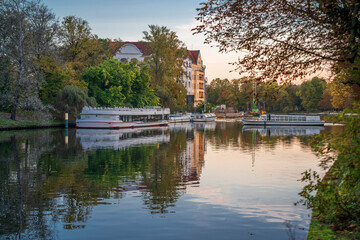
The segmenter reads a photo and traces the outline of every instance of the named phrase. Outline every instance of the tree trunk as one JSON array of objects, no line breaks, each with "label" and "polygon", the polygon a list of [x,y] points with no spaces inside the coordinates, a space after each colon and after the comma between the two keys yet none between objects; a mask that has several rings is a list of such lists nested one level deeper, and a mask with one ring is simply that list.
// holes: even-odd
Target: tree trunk
[{"label": "tree trunk", "polygon": [[17,60],[19,65],[18,66],[18,72],[16,86],[16,90],[14,98],[13,106],[11,115],[11,119],[15,121],[16,121],[16,116],[19,99],[20,94],[20,90],[21,80],[23,72],[24,56],[23,48],[24,36],[22,30],[23,32],[23,25],[21,17],[19,17],[18,20],[19,33],[18,46],[19,55]]},{"label": "tree trunk", "polygon": [[20,61],[19,67],[17,79],[16,88],[12,110],[11,117],[12,120],[16,121],[16,116],[18,104],[20,93],[20,88],[22,73],[22,64]]}]

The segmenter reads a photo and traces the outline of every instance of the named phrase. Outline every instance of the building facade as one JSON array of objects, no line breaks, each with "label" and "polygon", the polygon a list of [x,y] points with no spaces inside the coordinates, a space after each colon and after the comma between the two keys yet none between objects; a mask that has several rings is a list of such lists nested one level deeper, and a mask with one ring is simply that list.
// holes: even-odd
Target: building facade
[{"label": "building facade", "polygon": [[200,103],[205,101],[205,86],[206,82],[205,77],[205,70],[206,66],[204,65],[201,57],[200,50],[189,50],[188,52],[192,59],[192,74],[191,79],[192,77],[192,93],[194,96],[194,102],[195,106],[199,104]]}]

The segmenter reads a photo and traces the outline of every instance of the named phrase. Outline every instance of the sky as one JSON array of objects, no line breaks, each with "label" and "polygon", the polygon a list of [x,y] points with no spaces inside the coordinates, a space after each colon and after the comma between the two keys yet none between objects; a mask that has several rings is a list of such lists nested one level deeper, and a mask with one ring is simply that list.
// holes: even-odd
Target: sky
[{"label": "sky", "polygon": [[207,77],[209,82],[216,78],[223,78],[233,79],[239,77],[238,73],[229,71],[234,70],[234,66],[229,65],[230,62],[236,62],[238,58],[238,53],[229,53],[223,54],[219,53],[217,48],[204,43],[204,36],[199,34],[193,35],[191,29],[195,27],[198,23],[195,18],[197,14],[196,10],[204,0],[107,0],[103,1],[95,0],[43,0],[42,2],[51,9],[61,22],[63,17],[73,15],[88,21],[93,33],[101,38],[120,39],[123,41],[139,41],[143,40],[143,31],[149,31],[148,25],[152,25],[165,26],[172,31],[176,32],[180,40],[185,43],[189,50],[200,50],[203,61],[206,66],[205,76]]}]

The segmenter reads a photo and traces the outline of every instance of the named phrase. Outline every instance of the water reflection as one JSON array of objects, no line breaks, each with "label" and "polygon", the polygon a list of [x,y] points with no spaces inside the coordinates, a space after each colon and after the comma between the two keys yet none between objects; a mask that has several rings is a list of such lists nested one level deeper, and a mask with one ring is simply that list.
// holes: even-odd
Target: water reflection
[{"label": "water reflection", "polygon": [[92,130],[94,129],[76,129],[76,137],[80,138],[80,142],[84,150],[93,149],[103,149],[110,148],[116,150],[140,145],[168,143],[170,140],[170,136],[165,134],[168,128],[166,127],[161,127],[157,128],[137,129],[108,130],[100,129]]},{"label": "water reflection", "polygon": [[[271,135],[263,135],[258,131],[243,131],[242,126],[236,123],[185,123],[171,125],[166,128],[115,130],[81,130],[69,129],[68,133],[62,130],[49,130],[0,133],[0,239],[14,238],[37,239],[61,239],[94,238],[102,231],[106,236],[125,237],[142,239],[150,235],[162,239],[183,239],[191,236],[210,239],[233,239],[237,236],[249,236],[248,231],[259,239],[280,239],[286,235],[285,224],[273,226],[273,219],[285,219],[283,209],[299,218],[298,214],[293,213],[293,207],[265,202],[257,195],[256,191],[263,191],[265,196],[271,196],[276,188],[283,189],[283,182],[289,181],[288,177],[289,173],[276,172],[276,162],[272,163],[272,174],[280,177],[281,181],[270,178],[266,165],[271,158],[263,152],[275,154],[279,146],[296,146],[297,151],[304,149],[307,155],[312,155],[306,146],[306,136],[302,139],[292,136],[281,138]],[[271,238],[265,238],[255,229],[271,229],[271,234],[264,231],[265,237],[270,234]],[[167,234],[156,231],[159,227],[170,230]],[[257,186],[255,182],[263,179],[266,185]],[[165,222],[155,216],[167,217],[169,221]],[[287,194],[282,191],[275,199]],[[246,164],[250,156],[249,169]],[[256,180],[249,182],[256,174]],[[120,222],[122,231],[118,232]],[[68,143],[64,142],[68,135]],[[141,231],[135,226],[141,226]],[[272,224],[263,226],[267,222]]]},{"label": "water reflection", "polygon": [[325,128],[321,126],[264,126],[244,126],[242,131],[258,131],[261,136],[310,136],[316,134],[320,134],[321,131]]}]

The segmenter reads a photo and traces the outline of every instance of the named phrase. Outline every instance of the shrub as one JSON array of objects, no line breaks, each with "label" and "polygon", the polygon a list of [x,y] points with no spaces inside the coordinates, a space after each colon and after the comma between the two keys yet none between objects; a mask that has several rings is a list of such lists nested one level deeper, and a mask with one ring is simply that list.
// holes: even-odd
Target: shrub
[{"label": "shrub", "polygon": [[75,86],[67,86],[58,92],[54,105],[56,111],[55,115],[58,120],[64,120],[64,113],[69,113],[69,123],[75,123],[76,119],[79,118],[81,110],[85,106],[96,106],[96,99],[88,97],[87,92],[82,88]]}]

